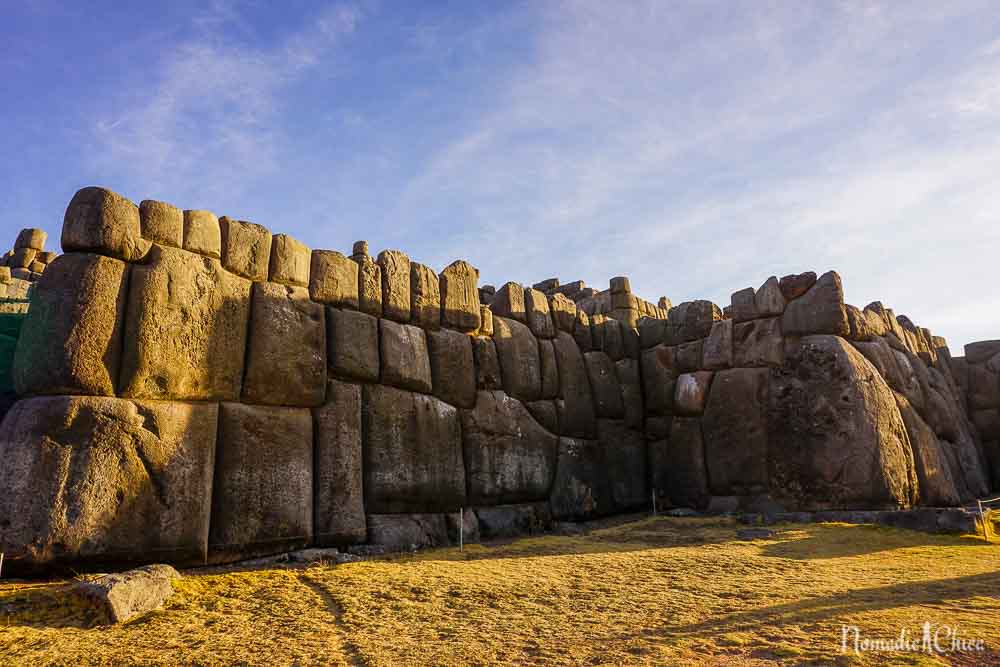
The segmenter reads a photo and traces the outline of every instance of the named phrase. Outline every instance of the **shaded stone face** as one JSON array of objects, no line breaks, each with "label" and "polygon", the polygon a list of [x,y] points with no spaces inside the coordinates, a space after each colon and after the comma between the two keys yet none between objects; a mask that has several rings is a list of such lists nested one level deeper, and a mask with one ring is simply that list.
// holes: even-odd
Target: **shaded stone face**
[{"label": "shaded stone face", "polygon": [[841,281],[839,275],[831,270],[825,274],[802,296],[789,303],[782,317],[781,328],[785,335],[797,335],[828,334],[847,337],[850,332]]},{"label": "shaded stone face", "polygon": [[5,573],[12,567],[43,567],[63,563],[117,564],[148,561],[155,552],[157,558],[181,564],[202,564],[206,554],[218,411],[217,404],[131,401],[117,398],[56,396],[26,399],[16,403],[0,427],[0,455],[5,463],[0,469],[0,526],[0,551],[6,552]]},{"label": "shaded stone face", "polygon": [[326,404],[313,410],[315,441],[315,459],[314,540],[318,546],[338,546],[363,542],[367,539],[363,492],[363,474],[362,391],[360,385],[330,379]]},{"label": "shaded stone face", "polygon": [[209,540],[209,562],[225,562],[270,553],[294,550],[310,543],[313,533],[313,430],[312,415],[308,409],[254,406],[224,402],[220,407],[218,456],[212,493],[212,522]]},{"label": "shaded stone face", "polygon": [[767,472],[768,440],[767,422],[769,370],[742,368],[722,371],[715,374],[702,420],[702,430],[712,495],[746,495],[767,492]]},{"label": "shaded stone face", "polygon": [[475,366],[471,338],[467,335],[456,331],[440,330],[426,332],[428,346],[434,395],[448,403],[457,407],[470,408],[476,403],[476,383]]},{"label": "shaded stone face", "polygon": [[461,418],[465,464],[468,472],[469,503],[473,505],[486,505],[546,500],[550,491],[556,465],[557,437],[538,424],[527,408],[519,401],[499,391],[479,392],[474,409],[461,411]]},{"label": "shaded stone face", "polygon": [[553,517],[559,520],[577,520],[612,514],[615,505],[607,475],[605,453],[605,449],[599,441],[561,437],[559,443],[556,474],[550,499]]},{"label": "shaded stone face", "polygon": [[248,326],[251,283],[223,269],[217,260],[176,249],[154,246],[145,264],[133,266],[131,272],[120,382],[121,394],[127,397],[163,400],[237,400],[240,395]]},{"label": "shaded stone face", "polygon": [[675,417],[671,424],[671,434],[669,440],[663,443],[664,451],[655,458],[661,468],[657,476],[666,487],[666,494],[674,506],[699,509],[707,506],[709,499],[708,483],[705,462],[705,456],[700,419],[695,417]]},{"label": "shaded stone face", "polygon": [[439,287],[439,279],[436,273],[427,266],[414,262],[410,262],[410,274],[411,322],[420,327],[431,330],[439,328],[441,323],[441,301]]},{"label": "shaded stone face", "polygon": [[528,328],[519,322],[502,317],[494,317],[494,340],[499,358],[505,392],[523,401],[532,401],[540,399],[542,389],[541,364],[537,341]]},{"label": "shaded stone face", "polygon": [[425,332],[420,328],[383,319],[380,323],[380,335],[381,383],[424,393],[430,393],[432,389],[432,375]]},{"label": "shaded stone face", "polygon": [[596,437],[596,419],[593,396],[588,378],[587,369],[583,356],[572,337],[564,332],[560,332],[554,342],[554,347],[560,380],[561,402],[556,404],[559,410],[559,423],[561,433],[571,437],[588,438]]},{"label": "shaded stone face", "polygon": [[503,389],[499,359],[493,339],[485,337],[476,337],[472,340],[476,373],[476,385],[478,390],[496,390]]},{"label": "shaded stone face", "polygon": [[363,388],[365,405],[363,416],[365,433],[364,472],[365,507],[368,513],[447,512],[456,511],[465,504],[465,472],[463,463],[461,429],[457,409],[436,398],[380,385],[367,385]]},{"label": "shaded stone face", "polygon": [[606,418],[620,418],[624,416],[624,407],[621,388],[615,369],[615,365],[607,354],[600,352],[589,352],[584,355],[589,381],[594,398],[597,417]]},{"label": "shaded stone face", "polygon": [[409,322],[411,318],[411,308],[410,285],[411,277],[409,257],[404,253],[394,250],[384,250],[378,256],[378,264],[381,270],[382,288],[382,308],[384,317],[399,322]]},{"label": "shaded stone face", "polygon": [[39,288],[22,326],[13,365],[13,381],[19,394],[67,394],[114,395],[121,363],[128,266],[124,262],[94,254],[74,253],[58,257],[38,283]]},{"label": "shaded stone face", "polygon": [[648,507],[650,499],[647,488],[647,460],[646,443],[641,432],[629,429],[619,420],[601,419],[598,423],[598,440],[603,450],[609,489],[614,511],[621,512]]},{"label": "shaded stone face", "polygon": [[379,322],[377,318],[358,311],[328,308],[326,316],[327,321],[328,361],[330,372],[337,377],[362,381],[375,382],[379,381],[380,367]]}]

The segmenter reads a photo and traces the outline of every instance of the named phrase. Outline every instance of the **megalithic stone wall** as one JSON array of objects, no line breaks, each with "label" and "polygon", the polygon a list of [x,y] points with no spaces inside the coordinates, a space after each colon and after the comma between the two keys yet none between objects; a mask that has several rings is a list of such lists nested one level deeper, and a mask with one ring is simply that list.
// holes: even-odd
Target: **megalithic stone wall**
[{"label": "megalithic stone wall", "polygon": [[979,434],[993,480],[1000,480],[1000,340],[989,340],[971,343],[965,346],[965,357],[948,358],[955,380],[960,389],[964,407]]},{"label": "megalithic stone wall", "polygon": [[14,357],[14,379],[20,398],[0,427],[0,548],[13,569],[160,561],[182,565],[222,562],[309,545],[436,544],[455,539],[463,514],[466,540],[540,529],[553,520],[579,520],[648,507],[655,496],[660,506],[872,509],[960,503],[984,492],[989,484],[983,447],[968,420],[944,343],[874,303],[862,311],[845,304],[836,273],[770,278],[760,289],[737,292],[727,313],[708,301],[651,304],[632,294],[627,278],[613,278],[606,293],[552,279],[528,288],[512,282],[497,289],[478,286],[478,270],[461,260],[437,272],[394,249],[370,257],[366,242],[356,242],[350,255],[318,249],[249,222],[147,200],[138,206],[105,188],[85,188],[69,204],[63,225],[63,254],[42,275]]}]

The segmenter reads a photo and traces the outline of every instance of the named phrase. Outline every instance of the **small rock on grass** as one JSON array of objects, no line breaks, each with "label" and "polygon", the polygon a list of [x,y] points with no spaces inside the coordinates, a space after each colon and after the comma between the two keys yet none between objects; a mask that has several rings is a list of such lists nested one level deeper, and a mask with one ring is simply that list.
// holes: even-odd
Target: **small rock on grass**
[{"label": "small rock on grass", "polygon": [[774,536],[774,531],[764,528],[746,528],[738,530],[736,535],[738,539],[748,541],[762,539],[768,539]]},{"label": "small rock on grass", "polygon": [[161,564],[155,564],[120,573],[105,575],[92,580],[80,581],[73,586],[72,593],[81,598],[97,612],[97,621],[104,624],[114,624],[126,622],[159,608],[174,593],[172,582],[181,576],[172,566]]}]

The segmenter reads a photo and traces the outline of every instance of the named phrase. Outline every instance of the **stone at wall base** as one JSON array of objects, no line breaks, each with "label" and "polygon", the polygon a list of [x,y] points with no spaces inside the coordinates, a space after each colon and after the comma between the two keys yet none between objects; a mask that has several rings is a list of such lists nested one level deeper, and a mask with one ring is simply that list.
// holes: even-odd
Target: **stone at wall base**
[{"label": "stone at wall base", "polygon": [[181,577],[179,573],[169,565],[157,564],[143,567],[121,573],[105,575],[93,580],[76,582],[72,588],[72,594],[82,599],[95,613],[95,620],[102,624],[116,624],[123,623],[159,608],[173,593],[172,581]]}]

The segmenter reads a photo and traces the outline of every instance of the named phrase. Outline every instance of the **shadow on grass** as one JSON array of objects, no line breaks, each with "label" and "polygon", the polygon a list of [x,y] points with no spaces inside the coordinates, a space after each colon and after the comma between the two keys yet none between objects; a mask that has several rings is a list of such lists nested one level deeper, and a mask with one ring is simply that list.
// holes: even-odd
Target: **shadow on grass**
[{"label": "shadow on grass", "polygon": [[981,539],[973,536],[936,535],[889,527],[869,525],[833,524],[814,524],[787,531],[782,535],[780,541],[763,543],[762,555],[799,560],[819,560],[866,555],[905,548],[924,547],[979,547],[990,546]]}]

